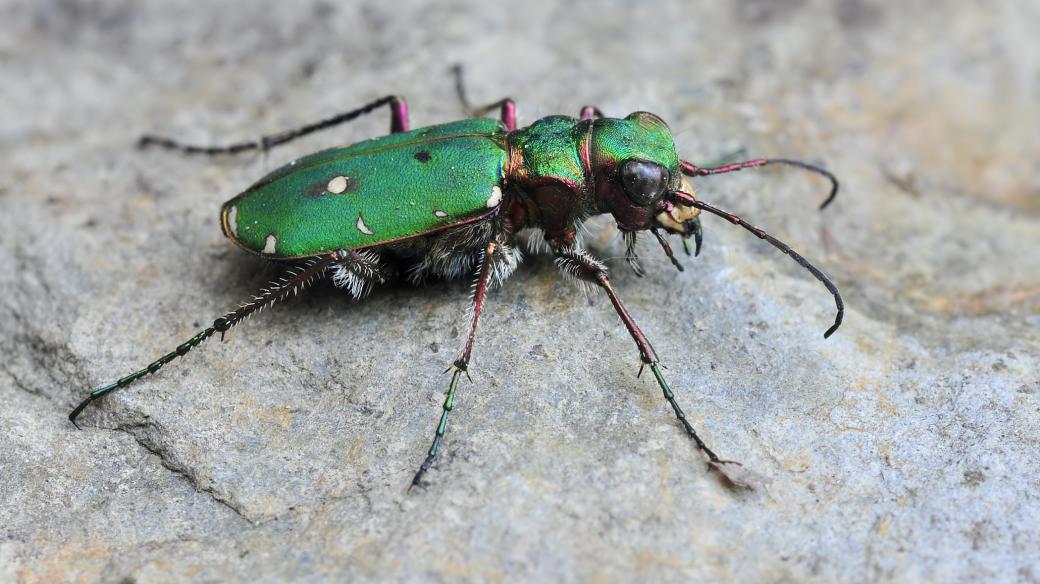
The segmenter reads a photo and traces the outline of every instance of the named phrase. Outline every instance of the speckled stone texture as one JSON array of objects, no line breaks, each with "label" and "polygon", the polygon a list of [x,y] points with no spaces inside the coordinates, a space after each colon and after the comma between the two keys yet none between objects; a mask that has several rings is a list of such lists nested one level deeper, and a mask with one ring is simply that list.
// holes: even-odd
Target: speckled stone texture
[{"label": "speckled stone texture", "polygon": [[[0,581],[210,582],[375,581],[1036,582],[1040,577],[1040,164],[1040,6],[1035,2],[738,1],[558,3],[538,0],[500,7],[488,2],[254,2],[7,0],[0,10]],[[792,169],[767,169],[697,181],[703,199],[741,213],[788,242],[834,277],[849,304],[845,327],[825,342],[833,307],[827,292],[785,256],[724,221],[705,218],[706,250],[680,274],[647,241],[645,278],[636,278],[620,258],[624,248],[608,220],[593,222],[588,246],[611,265],[617,290],[654,343],[691,418],[710,444],[757,475],[755,492],[729,489],[707,469],[648,376],[637,379],[638,355],[607,301],[560,280],[549,258],[531,257],[506,287],[490,294],[472,367],[473,383],[462,383],[443,452],[426,488],[405,492],[433,432],[452,362],[465,333],[468,282],[392,287],[359,304],[327,285],[275,308],[156,375],[86,411],[79,432],[64,417],[86,392],[149,362],[264,284],[272,271],[221,237],[218,206],[264,172],[300,154],[386,132],[385,113],[257,156],[205,159],[132,148],[145,130],[208,144],[246,139],[319,119],[391,92],[409,97],[414,127],[460,117],[447,68],[466,64],[474,102],[516,97],[523,122],[593,103],[614,116],[647,109],[670,121],[683,156],[701,163],[735,150],[823,162],[845,181],[837,203],[818,214],[826,182]]]}]

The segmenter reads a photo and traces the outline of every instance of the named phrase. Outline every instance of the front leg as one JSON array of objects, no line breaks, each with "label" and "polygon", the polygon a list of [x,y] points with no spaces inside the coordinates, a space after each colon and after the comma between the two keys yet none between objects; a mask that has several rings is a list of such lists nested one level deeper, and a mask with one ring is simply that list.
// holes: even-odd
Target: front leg
[{"label": "front leg", "polygon": [[612,304],[637,346],[643,366],[648,366],[652,372],[666,399],[689,436],[705,454],[714,469],[723,464],[739,463],[721,459],[703,442],[677,402],[675,396],[661,370],[658,357],[651,344],[617,296],[607,276],[607,269],[603,264],[584,251],[575,249],[570,251],[557,253],[556,264],[565,274],[581,281],[597,284],[606,292]]}]

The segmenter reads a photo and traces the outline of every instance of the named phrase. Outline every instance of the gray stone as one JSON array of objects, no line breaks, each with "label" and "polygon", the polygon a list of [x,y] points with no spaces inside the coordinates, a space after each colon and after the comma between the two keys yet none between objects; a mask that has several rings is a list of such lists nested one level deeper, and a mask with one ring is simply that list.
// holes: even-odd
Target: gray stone
[{"label": "gray stone", "polygon": [[[124,581],[1037,581],[1040,577],[1040,376],[1040,109],[1036,3],[884,3],[867,1],[557,3],[531,0],[522,9],[485,3],[229,3],[42,0],[0,3],[0,355],[0,581]],[[741,213],[786,241],[835,277],[849,305],[845,326],[825,342],[833,308],[827,292],[785,256],[723,221],[706,218],[706,250],[680,274],[647,242],[644,279],[630,273],[610,221],[593,221],[588,245],[612,266],[616,288],[653,341],[692,421],[719,454],[742,461],[757,489],[728,489],[687,440],[650,377],[636,378],[638,355],[607,301],[560,280],[549,258],[532,257],[505,287],[490,294],[472,369],[473,383],[463,382],[443,451],[425,489],[405,490],[432,436],[448,379],[442,374],[463,341],[468,282],[391,287],[358,304],[328,285],[279,306],[84,413],[79,432],[64,417],[85,393],[148,362],[257,289],[276,272],[233,248],[220,234],[216,209],[260,174],[298,154],[386,132],[384,114],[253,157],[206,159],[132,148],[144,130],[209,144],[244,139],[318,119],[391,92],[408,96],[415,126],[459,118],[447,67],[465,62],[474,102],[515,96],[524,122],[594,102],[614,116],[645,108],[670,120],[683,156],[703,163],[733,150],[822,161],[845,181],[837,203],[820,214],[825,181],[793,170],[769,169],[696,182],[702,198]]]}]

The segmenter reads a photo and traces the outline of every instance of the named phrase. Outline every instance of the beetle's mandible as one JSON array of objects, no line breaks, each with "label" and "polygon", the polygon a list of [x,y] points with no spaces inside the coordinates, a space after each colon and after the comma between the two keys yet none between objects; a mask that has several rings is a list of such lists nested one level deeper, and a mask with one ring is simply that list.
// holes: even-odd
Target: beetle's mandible
[{"label": "beetle's mandible", "polygon": [[[821,209],[834,199],[839,185],[833,174],[815,165],[788,159],[758,159],[712,167],[700,167],[679,158],[668,126],[656,115],[640,111],[623,118],[607,118],[595,107],[585,106],[578,117],[550,116],[518,129],[514,102],[508,98],[482,108],[470,108],[463,89],[461,68],[455,67],[456,89],[470,119],[410,131],[406,102],[398,96],[388,96],[351,111],[293,130],[223,147],[198,147],[155,136],[142,137],[139,146],[156,146],[192,154],[229,154],[270,148],[385,107],[391,111],[390,135],[306,156],[277,169],[223,205],[219,218],[225,235],[244,250],[289,265],[286,275],[149,365],[89,394],[68,416],[72,422],[93,401],[155,372],[217,333],[223,334],[251,314],[291,295],[318,278],[329,276],[355,298],[362,298],[375,287],[399,276],[419,283],[429,276],[448,278],[476,275],[472,315],[465,344],[457,359],[431,447],[410,484],[418,485],[438,454],[461,375],[467,371],[487,290],[504,282],[522,261],[516,238],[521,229],[539,229],[564,274],[603,289],[636,344],[643,367],[648,367],[685,431],[717,471],[734,462],[723,460],[702,441],[682,410],[662,372],[657,353],[616,294],[604,264],[582,248],[575,234],[582,221],[594,215],[610,214],[625,238],[631,266],[639,271],[634,249],[637,234],[649,230],[676,268],[684,269],[668,244],[668,235],[679,235],[688,256],[690,237],[698,254],[702,245],[701,212],[708,212],[740,226],[786,253],[827,287],[837,306],[836,318],[824,335],[828,337],[841,325],[844,309],[840,293],[828,277],[787,245],[743,219],[697,198],[687,177],[701,177],[775,164],[794,166],[828,177],[832,188]],[[501,113],[498,120],[479,117],[496,110]]]}]

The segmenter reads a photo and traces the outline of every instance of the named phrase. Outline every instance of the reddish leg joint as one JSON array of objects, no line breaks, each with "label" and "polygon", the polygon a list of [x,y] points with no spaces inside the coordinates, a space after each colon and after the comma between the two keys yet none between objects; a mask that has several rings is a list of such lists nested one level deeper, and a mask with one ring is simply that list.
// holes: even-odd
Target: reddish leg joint
[{"label": "reddish leg joint", "polygon": [[391,101],[391,124],[390,133],[397,133],[406,132],[409,130],[408,113],[408,107],[406,101],[400,97],[394,96]]},{"label": "reddish leg joint", "polygon": [[500,116],[501,121],[505,125],[507,130],[511,132],[517,130],[517,113],[515,103],[510,99],[504,99],[501,105]]},{"label": "reddish leg joint", "polygon": [[585,105],[580,111],[580,120],[583,121],[598,118],[604,117],[603,113],[596,107],[589,105]]},{"label": "reddish leg joint", "polygon": [[606,275],[607,274],[600,274],[597,279],[598,283],[606,292],[613,306],[635,342],[640,352],[641,360],[646,364],[653,364],[658,362],[658,358],[653,348],[648,340],[633,319],[616,294]]}]

